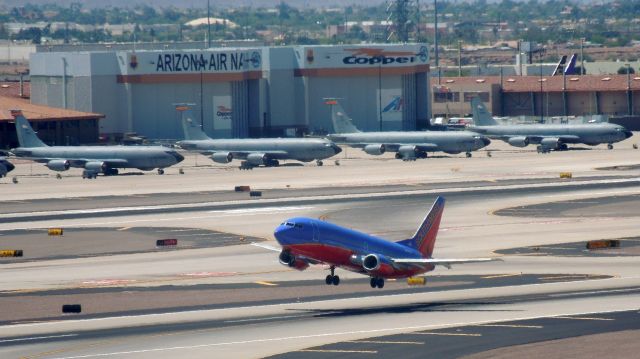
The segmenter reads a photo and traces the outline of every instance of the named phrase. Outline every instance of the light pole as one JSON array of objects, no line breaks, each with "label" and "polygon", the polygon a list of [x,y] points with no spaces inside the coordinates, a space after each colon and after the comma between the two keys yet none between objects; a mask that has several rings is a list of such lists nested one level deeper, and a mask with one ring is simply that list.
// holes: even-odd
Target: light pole
[{"label": "light pole", "polygon": [[379,131],[382,132],[382,101],[382,97],[381,95],[382,91],[381,84],[382,86],[381,76],[382,74],[381,67],[383,59],[383,56],[380,56],[378,64],[378,81],[379,89],[378,93],[379,107]]},{"label": "light pole", "polygon": [[462,44],[462,40],[458,40],[458,77],[461,77],[462,72],[461,71],[461,56]]},{"label": "light pole", "polygon": [[626,63],[628,64],[625,64],[627,71],[627,97],[628,111],[628,115],[631,116],[633,115],[633,103],[631,87],[631,81],[630,74],[631,70],[630,63]]}]

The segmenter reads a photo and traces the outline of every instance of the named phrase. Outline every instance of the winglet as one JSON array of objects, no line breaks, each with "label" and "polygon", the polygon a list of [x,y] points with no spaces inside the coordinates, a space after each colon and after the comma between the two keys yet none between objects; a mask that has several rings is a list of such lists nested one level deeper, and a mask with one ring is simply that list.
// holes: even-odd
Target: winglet
[{"label": "winglet", "polygon": [[174,104],[176,110],[180,116],[181,123],[183,128],[184,136],[186,140],[206,140],[210,139],[204,132],[201,127],[199,123],[196,123],[193,113],[192,108],[193,104],[182,103]]},{"label": "winglet", "polygon": [[412,238],[398,242],[398,243],[415,249],[422,253],[424,258],[430,258],[433,252],[434,247],[445,205],[445,198],[438,196],[431,208],[425,217],[422,223]]},{"label": "winglet", "polygon": [[10,113],[14,117],[15,121],[16,132],[20,146],[21,147],[29,148],[34,147],[49,147],[40,140],[28,121],[24,116],[21,110],[11,110]]},{"label": "winglet", "polygon": [[482,101],[478,96],[474,96],[471,100],[471,104],[473,117],[473,121],[475,126],[491,126],[499,124],[493,119],[492,114],[488,111],[486,107]]},{"label": "winglet", "polygon": [[346,133],[357,133],[362,131],[357,129],[353,123],[352,119],[348,116],[336,98],[324,98],[325,104],[331,106],[331,111],[332,121],[335,133],[339,134]]}]

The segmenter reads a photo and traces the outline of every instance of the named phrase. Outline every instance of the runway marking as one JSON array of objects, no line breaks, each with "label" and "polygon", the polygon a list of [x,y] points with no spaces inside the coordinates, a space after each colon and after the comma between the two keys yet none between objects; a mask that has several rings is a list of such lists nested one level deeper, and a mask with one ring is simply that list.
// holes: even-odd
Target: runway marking
[{"label": "runway marking", "polygon": [[640,288],[629,288],[625,289],[619,289],[605,290],[587,291],[577,292],[565,293],[551,294],[548,296],[553,297],[561,297],[578,295],[591,294],[612,293],[621,292],[625,292],[636,291],[640,290]]},{"label": "runway marking", "polygon": [[191,273],[187,273],[181,274],[181,276],[194,277],[215,277],[232,276],[238,274],[237,272],[189,272]]},{"label": "runway marking", "polygon": [[477,325],[473,325],[471,326],[478,327],[496,327],[517,328],[532,328],[539,329],[544,328],[543,326],[535,325],[530,325],[502,324],[479,324]]},{"label": "runway marking", "polygon": [[28,341],[46,339],[60,338],[67,337],[74,337],[79,335],[77,334],[64,334],[62,335],[42,336],[38,337],[18,338],[14,339],[10,339],[0,340],[0,343],[18,342],[23,341]]},{"label": "runway marking", "polygon": [[294,351],[296,352],[305,352],[326,353],[353,353],[372,354],[376,354],[379,352],[374,350],[370,351],[366,350],[343,350],[313,349],[305,349],[301,350]]},{"label": "runway marking", "polygon": [[124,227],[117,229],[117,231],[125,231],[130,229],[133,227]]},{"label": "runway marking", "polygon": [[280,212],[293,211],[304,210],[314,208],[309,206],[286,206],[282,207],[272,207],[250,208],[242,209],[222,210],[218,210],[206,211],[209,213],[217,213],[229,215],[241,215],[254,213],[273,212]]},{"label": "runway marking", "polygon": [[267,286],[278,286],[278,284],[266,281],[257,281],[253,283],[264,285]]},{"label": "runway marking", "polygon": [[428,332],[414,332],[410,334],[426,335],[445,336],[462,336],[479,337],[483,335],[479,333],[458,333]]},{"label": "runway marking", "polygon": [[551,280],[562,279],[581,278],[585,278],[585,275],[566,275],[562,276],[556,276],[542,277],[538,278],[541,280]]},{"label": "runway marking", "polygon": [[520,276],[523,274],[519,273],[514,273],[510,274],[506,274],[494,275],[486,276],[480,277],[484,279],[500,278],[516,276]]},{"label": "runway marking", "polygon": [[616,319],[608,318],[588,317],[582,317],[564,316],[555,316],[550,318],[565,319],[584,320],[603,321],[613,321]]},{"label": "runway marking", "polygon": [[[152,353],[166,351],[206,348],[222,346],[273,342],[289,340],[296,340],[313,338],[334,337],[338,337],[355,334],[365,334],[404,331],[419,330],[424,330],[429,328],[438,327],[438,325],[422,325],[418,326],[414,326],[394,328],[384,328],[344,332],[335,332],[283,337],[255,339],[240,341],[213,343],[185,346],[168,347],[116,352],[98,353],[85,355],[51,358],[54,359],[76,359],[97,357],[118,356],[130,354]],[[493,322],[471,322],[449,323],[448,327],[465,326],[492,323]],[[610,313],[616,313],[625,311],[627,310],[611,310],[609,311],[574,313],[570,315],[578,315]],[[554,316],[532,316],[528,317],[512,318],[511,321],[517,321],[547,318],[551,318]],[[74,322],[85,322],[115,318],[111,318],[91,319],[78,320]],[[136,316],[125,316],[129,318]]]},{"label": "runway marking", "polygon": [[343,343],[355,343],[376,344],[399,344],[418,345],[424,345],[425,343],[426,342],[408,341],[395,341],[373,340],[355,340],[353,341],[346,341]]},{"label": "runway marking", "polygon": [[84,285],[96,285],[101,286],[116,285],[127,284],[131,283],[136,282],[136,280],[122,279],[106,279],[102,280],[92,280],[80,282]]},{"label": "runway marking", "polygon": [[282,319],[298,318],[305,317],[309,317],[313,315],[290,315],[288,316],[279,316],[260,318],[251,318],[247,319],[229,320],[223,322],[225,323],[239,323],[257,321],[273,320]]}]

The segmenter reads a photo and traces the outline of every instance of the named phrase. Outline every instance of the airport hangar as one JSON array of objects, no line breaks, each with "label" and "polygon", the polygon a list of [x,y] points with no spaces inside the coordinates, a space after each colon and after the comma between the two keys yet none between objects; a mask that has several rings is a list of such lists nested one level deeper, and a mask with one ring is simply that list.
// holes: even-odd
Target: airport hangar
[{"label": "airport hangar", "polygon": [[356,125],[364,131],[387,130],[411,130],[427,127],[431,113],[429,102],[430,97],[428,53],[426,44],[364,45],[211,48],[207,49],[118,50],[82,51],[48,51],[40,49],[30,57],[31,103],[104,114],[105,118],[100,121],[100,134],[109,136],[117,140],[123,133],[132,132],[154,139],[180,139],[183,135],[174,107],[175,103],[192,103],[196,119],[200,120],[206,133],[213,138],[228,138],[294,136],[306,133],[327,133],[332,131],[330,108],[323,99],[330,97],[339,98]]},{"label": "airport hangar", "polygon": [[470,101],[475,95],[480,97],[494,116],[527,116],[536,118],[545,117],[603,115],[608,116],[610,122],[620,124],[634,131],[640,130],[640,77],[633,74],[627,75],[603,75],[511,76],[481,76],[432,78],[432,109],[434,116],[464,116],[471,113]]}]

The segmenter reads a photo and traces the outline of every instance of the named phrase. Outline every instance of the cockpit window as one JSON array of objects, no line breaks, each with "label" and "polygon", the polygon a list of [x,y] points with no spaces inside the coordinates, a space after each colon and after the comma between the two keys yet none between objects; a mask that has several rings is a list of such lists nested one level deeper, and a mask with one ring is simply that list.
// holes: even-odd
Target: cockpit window
[{"label": "cockpit window", "polygon": [[285,225],[288,226],[293,227],[294,225],[294,223],[290,222],[285,222]]}]

